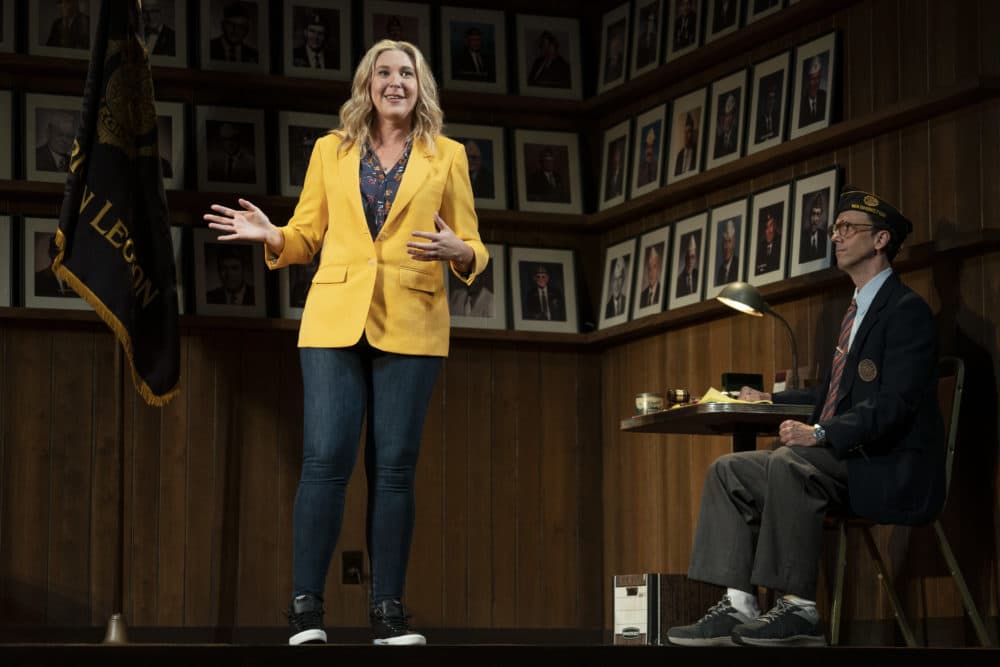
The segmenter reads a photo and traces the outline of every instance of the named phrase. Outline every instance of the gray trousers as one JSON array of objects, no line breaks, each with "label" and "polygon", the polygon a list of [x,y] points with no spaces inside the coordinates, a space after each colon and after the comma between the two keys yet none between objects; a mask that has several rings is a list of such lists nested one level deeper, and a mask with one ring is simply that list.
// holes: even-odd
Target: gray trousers
[{"label": "gray trousers", "polygon": [[828,508],[847,507],[847,465],[825,447],[781,446],[772,451],[764,450],[727,454],[713,461],[706,477],[688,575],[692,579],[754,593],[758,585],[815,601],[819,558],[822,550],[824,516]]}]

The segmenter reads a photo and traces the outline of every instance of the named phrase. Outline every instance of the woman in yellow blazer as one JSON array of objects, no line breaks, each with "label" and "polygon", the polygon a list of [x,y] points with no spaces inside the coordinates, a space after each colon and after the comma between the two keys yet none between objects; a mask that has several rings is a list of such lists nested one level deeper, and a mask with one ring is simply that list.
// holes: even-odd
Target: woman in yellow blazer
[{"label": "woman in yellow blazer", "polygon": [[448,262],[451,271],[469,285],[488,263],[488,254],[480,239],[464,147],[440,135],[443,118],[433,77],[418,48],[406,42],[383,40],[370,49],[355,71],[351,99],[340,108],[341,128],[316,141],[294,215],[285,227],[275,227],[258,207],[242,198],[238,210],[215,204],[205,218],[222,240],[252,240],[264,242],[266,263],[271,269],[309,261],[320,251],[320,263],[306,299],[299,336],[304,392],[304,456],[293,516],[293,591],[289,611],[290,643],[326,642],[322,619],[326,575],[342,524],[345,490],[358,453],[362,425],[367,418],[365,464],[368,483],[367,538],[371,577],[370,621],[376,644],[424,644],[426,638],[410,629],[402,599],[415,515],[413,485],[423,423],[441,362],[448,353],[450,321],[440,262]]}]

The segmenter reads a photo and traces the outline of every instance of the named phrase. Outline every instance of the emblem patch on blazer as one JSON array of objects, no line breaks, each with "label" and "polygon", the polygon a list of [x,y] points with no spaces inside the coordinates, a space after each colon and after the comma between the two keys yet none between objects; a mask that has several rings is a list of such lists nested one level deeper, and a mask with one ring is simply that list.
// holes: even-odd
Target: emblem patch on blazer
[{"label": "emblem patch on blazer", "polygon": [[876,378],[878,371],[874,362],[870,359],[863,359],[858,365],[858,374],[861,379],[866,382],[871,382]]}]

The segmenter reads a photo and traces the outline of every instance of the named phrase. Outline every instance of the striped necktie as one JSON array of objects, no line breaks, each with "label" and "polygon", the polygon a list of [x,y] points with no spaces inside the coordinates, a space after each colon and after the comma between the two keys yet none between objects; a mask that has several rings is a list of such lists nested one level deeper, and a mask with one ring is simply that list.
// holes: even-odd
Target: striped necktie
[{"label": "striped necktie", "polygon": [[851,303],[844,316],[831,373],[831,378],[827,396],[820,417],[820,421],[825,421],[833,417],[839,391],[839,386],[846,362],[851,332],[857,310],[856,300],[852,299]]}]

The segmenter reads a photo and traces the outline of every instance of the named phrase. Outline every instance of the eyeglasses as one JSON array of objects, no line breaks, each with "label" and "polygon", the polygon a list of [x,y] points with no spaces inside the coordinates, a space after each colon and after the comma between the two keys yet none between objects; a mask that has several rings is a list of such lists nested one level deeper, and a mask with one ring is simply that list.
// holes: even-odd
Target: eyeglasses
[{"label": "eyeglasses", "polygon": [[866,229],[871,229],[875,225],[868,223],[853,223],[848,221],[838,220],[829,229],[829,236],[832,240],[837,233],[844,239],[849,238],[859,231]]}]

